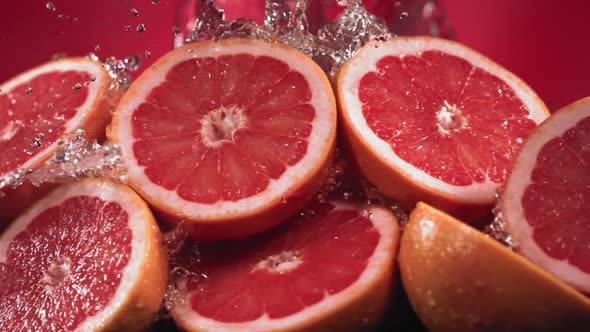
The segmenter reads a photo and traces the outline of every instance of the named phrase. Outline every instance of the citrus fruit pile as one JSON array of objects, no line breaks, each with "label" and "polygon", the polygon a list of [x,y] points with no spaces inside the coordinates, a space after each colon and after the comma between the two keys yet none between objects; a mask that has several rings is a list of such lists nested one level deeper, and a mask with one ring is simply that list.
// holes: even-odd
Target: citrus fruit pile
[{"label": "citrus fruit pile", "polygon": [[[0,175],[37,167],[55,153],[61,137],[75,129],[84,129],[93,140],[107,138],[118,145],[128,172],[123,184],[104,179],[78,180],[65,185],[23,186],[4,190],[0,210],[6,229],[0,236],[0,330],[32,330],[71,331],[143,330],[152,323],[162,306],[179,328],[191,331],[357,331],[382,328],[383,318],[397,315],[391,301],[397,293],[397,260],[405,294],[424,325],[431,331],[586,330],[590,324],[590,262],[590,100],[579,101],[551,116],[537,94],[516,76],[476,52],[452,41],[421,37],[396,37],[367,44],[330,79],[310,58],[286,46],[248,39],[231,39],[190,43],[163,56],[137,78],[123,95],[110,89],[110,77],[98,61],[68,58],[38,67],[0,86],[0,142],[5,152],[0,159]],[[491,223],[498,190],[497,222],[501,223],[516,245],[508,249],[475,228]],[[180,230],[190,238],[173,251],[165,250],[160,229]],[[411,214],[403,232],[399,224],[406,218],[397,208]]]}]

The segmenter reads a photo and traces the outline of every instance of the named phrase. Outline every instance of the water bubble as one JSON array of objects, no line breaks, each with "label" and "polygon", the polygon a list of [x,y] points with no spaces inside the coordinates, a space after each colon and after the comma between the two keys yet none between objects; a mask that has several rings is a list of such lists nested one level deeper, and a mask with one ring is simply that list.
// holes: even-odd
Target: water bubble
[{"label": "water bubble", "polygon": [[96,75],[92,74],[90,78],[90,79],[92,82],[96,81],[97,78]]},{"label": "water bubble", "polygon": [[146,28],[144,24],[142,23],[141,23],[136,27],[136,31],[138,32],[142,32],[146,31]]},{"label": "water bubble", "polygon": [[130,12],[132,16],[136,16],[135,17],[139,16],[139,12],[134,8],[132,8]]},{"label": "water bubble", "polygon": [[129,25],[125,25],[124,28],[125,31],[131,31],[131,26]]},{"label": "water bubble", "polygon": [[28,87],[25,89],[25,93],[28,95],[29,95],[31,94],[33,90],[32,87]]},{"label": "water bubble", "polygon": [[42,143],[42,139],[46,136],[42,133],[38,133],[34,139],[33,140],[32,146],[35,148],[37,148],[41,147]]},{"label": "water bubble", "polygon": [[102,48],[101,47],[100,45],[95,45],[94,50],[95,51],[97,52],[98,51]]},{"label": "water bubble", "polygon": [[52,12],[56,10],[56,7],[54,3],[52,2],[47,2],[45,5],[45,7],[47,11],[51,11]]},{"label": "water bubble", "polygon": [[72,89],[77,90],[81,89],[82,88],[82,84],[80,83],[75,83],[72,87]]}]

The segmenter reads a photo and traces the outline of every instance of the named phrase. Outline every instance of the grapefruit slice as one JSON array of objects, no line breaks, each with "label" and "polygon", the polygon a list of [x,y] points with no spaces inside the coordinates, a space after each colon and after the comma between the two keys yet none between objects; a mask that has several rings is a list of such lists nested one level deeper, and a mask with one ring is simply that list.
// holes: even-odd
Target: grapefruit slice
[{"label": "grapefruit slice", "polygon": [[[105,128],[111,117],[111,112],[118,99],[118,92],[110,89],[111,79],[101,63],[85,58],[67,58],[61,60],[50,62],[30,70],[0,85],[0,165],[0,177],[4,177],[19,168],[33,169],[49,158],[58,148],[58,140],[64,134],[80,128],[85,130],[89,139],[103,139],[105,135]],[[41,194],[47,191],[42,189],[37,190],[29,183],[14,190],[10,189],[5,190],[6,197],[0,198],[0,220],[7,220],[21,212]]]},{"label": "grapefruit slice", "polygon": [[184,220],[193,237],[203,240],[235,238],[265,230],[295,214],[319,187],[334,150],[336,121],[335,103],[330,84],[325,75],[313,61],[295,50],[279,45],[244,39],[230,39],[190,44],[169,53],[160,59],[135,81],[118,105],[109,134],[110,138],[121,145],[122,154],[128,163],[128,183],[169,221]]},{"label": "grapefruit slice", "polygon": [[140,197],[127,187],[103,180],[89,179],[60,187],[35,204],[15,221],[0,238],[0,331],[140,331],[150,323],[159,309],[164,293],[168,270],[160,232],[150,210]]},{"label": "grapefruit slice", "polygon": [[512,161],[524,140],[535,126],[550,115],[543,103],[527,85],[511,73],[474,51],[451,41],[426,37],[397,37],[384,42],[375,42],[364,47],[342,68],[337,77],[337,92],[343,131],[349,149],[365,177],[385,194],[398,201],[409,211],[419,199],[429,203],[474,223],[490,213],[495,191],[504,182]]},{"label": "grapefruit slice", "polygon": [[199,260],[195,262],[194,245],[185,247],[177,258],[179,265],[192,272],[193,276],[180,281],[176,303],[171,310],[172,317],[179,326],[190,331],[345,331],[366,330],[377,323],[384,312],[391,293],[395,254],[397,250],[399,231],[395,218],[390,211],[380,207],[362,206],[333,201],[312,204],[302,216],[298,216],[270,231],[244,240],[208,244],[197,248]]},{"label": "grapefruit slice", "polygon": [[507,230],[517,244],[520,252],[534,262],[580,290],[590,294],[590,98],[586,98],[564,108],[551,116],[529,136],[515,162],[505,188],[501,201],[501,211]]},{"label": "grapefruit slice", "polygon": [[587,331],[590,327],[590,300],[574,289],[484,234],[452,217],[423,203],[418,203],[405,227],[401,241],[399,259],[402,282],[413,307],[430,331]]}]

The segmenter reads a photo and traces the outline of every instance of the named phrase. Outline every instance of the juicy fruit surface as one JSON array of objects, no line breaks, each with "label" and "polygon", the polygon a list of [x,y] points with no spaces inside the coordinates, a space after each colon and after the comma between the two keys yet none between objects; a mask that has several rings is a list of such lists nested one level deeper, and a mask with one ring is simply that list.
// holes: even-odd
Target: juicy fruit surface
[{"label": "juicy fruit surface", "polygon": [[222,322],[242,322],[256,320],[266,315],[272,319],[282,318],[293,314],[347,288],[358,279],[365,269],[378,244],[380,236],[370,220],[356,210],[343,207],[337,208],[327,202],[312,208],[315,213],[299,217],[268,232],[243,241],[223,242],[199,247],[199,261],[190,261],[191,249],[187,248],[180,255],[181,260],[198,278],[189,278],[186,284],[191,308],[202,316]]},{"label": "juicy fruit surface", "polygon": [[[84,83],[91,81],[91,76],[86,72],[70,70],[44,73],[35,77],[29,81],[16,86],[8,91],[0,91],[0,148],[3,152],[0,156],[0,175],[9,172],[22,165],[28,160],[56,141],[64,132],[67,123],[76,113],[78,108],[84,104],[88,95],[88,88]],[[75,84],[80,84],[80,89],[72,89]]]},{"label": "juicy fruit surface", "polygon": [[278,179],[288,167],[294,165],[303,158],[307,150],[307,139],[311,132],[315,111],[311,104],[311,90],[304,76],[298,72],[291,70],[287,64],[271,57],[237,54],[218,57],[205,57],[186,60],[173,67],[168,73],[164,82],[153,89],[145,101],[134,111],[132,120],[134,144],[133,152],[146,175],[153,183],[174,191],[182,198],[188,201],[202,203],[213,203],[219,201],[234,201],[255,195],[265,190],[272,181]]},{"label": "juicy fruit surface", "polygon": [[497,77],[456,56],[432,50],[428,50],[416,55],[386,56],[377,62],[376,70],[363,75],[359,85],[359,97],[362,104],[362,112],[370,129],[381,139],[388,143],[397,156],[433,177],[453,185],[464,186],[487,181],[502,183],[513,160],[524,140],[536,125],[529,117],[529,111],[509,86]]},{"label": "juicy fruit surface", "polygon": [[36,216],[26,228],[12,239],[4,252],[0,252],[0,330],[5,331],[34,330],[48,330],[52,331],[73,330],[87,318],[100,312],[106,307],[120,285],[123,270],[128,264],[131,254],[132,233],[128,226],[128,215],[118,203],[105,201],[97,197],[85,196],[75,196],[65,200],[59,205],[48,208]]},{"label": "juicy fruit surface", "polygon": [[522,204],[527,223],[533,228],[533,239],[546,254],[553,258],[567,261],[586,273],[590,273],[590,254],[588,245],[590,238],[590,116],[583,119],[569,129],[562,135],[551,140],[544,145],[537,156],[536,163],[531,175],[531,182],[526,188],[522,197]]}]

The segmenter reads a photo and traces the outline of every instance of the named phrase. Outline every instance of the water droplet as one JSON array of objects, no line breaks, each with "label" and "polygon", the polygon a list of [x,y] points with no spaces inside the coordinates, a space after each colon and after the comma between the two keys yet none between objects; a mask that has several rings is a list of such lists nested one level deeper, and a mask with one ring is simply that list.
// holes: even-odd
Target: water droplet
[{"label": "water droplet", "polygon": [[56,10],[56,7],[54,3],[52,2],[47,2],[45,5],[46,10],[48,11],[52,11],[52,12]]},{"label": "water droplet", "polygon": [[407,11],[403,11],[400,15],[400,20],[402,20],[408,17],[409,15]]},{"label": "water droplet", "polygon": [[72,89],[77,90],[81,89],[82,88],[82,84],[78,83],[75,83],[72,87]]},{"label": "water droplet", "polygon": [[31,94],[33,90],[32,87],[28,87],[25,89],[25,93],[28,95],[29,95]]},{"label": "water droplet", "polygon": [[54,104],[50,102],[47,104],[47,106],[49,109],[53,109],[54,108]]},{"label": "water droplet", "polygon": [[91,75],[90,79],[92,82],[96,81],[96,77],[93,73],[93,75]]},{"label": "water droplet", "polygon": [[137,17],[139,14],[139,12],[134,8],[132,8],[130,12],[132,16],[133,16]]},{"label": "water droplet", "polygon": [[125,31],[130,31],[131,30],[131,26],[129,25],[125,25],[124,28]]},{"label": "water droplet", "polygon": [[158,4],[159,0],[151,0],[151,3],[154,4]]},{"label": "water droplet", "polygon": [[172,30],[174,35],[177,35],[181,33],[182,32],[180,28],[178,26],[174,26]]},{"label": "water droplet", "polygon": [[94,52],[95,50],[96,52],[100,50],[101,48],[101,46],[100,45],[96,45],[94,48]]},{"label": "water droplet", "polygon": [[148,50],[146,50],[144,56],[145,54],[145,58],[150,58],[151,56],[151,52]]},{"label": "water droplet", "polygon": [[45,135],[42,133],[38,133],[34,139],[32,144],[33,148],[37,148],[41,147],[42,143],[42,141]]},{"label": "water droplet", "polygon": [[64,20],[65,18],[66,17],[62,14],[60,14],[57,16],[58,20]]},{"label": "water droplet", "polygon": [[136,31],[138,32],[142,32],[146,31],[145,25],[142,23],[141,23],[137,26]]}]

